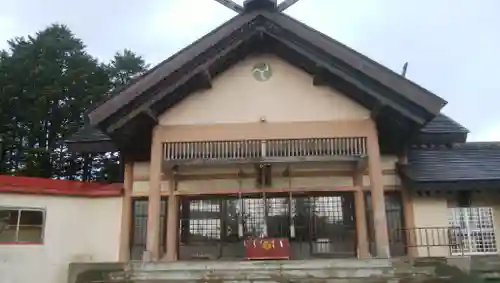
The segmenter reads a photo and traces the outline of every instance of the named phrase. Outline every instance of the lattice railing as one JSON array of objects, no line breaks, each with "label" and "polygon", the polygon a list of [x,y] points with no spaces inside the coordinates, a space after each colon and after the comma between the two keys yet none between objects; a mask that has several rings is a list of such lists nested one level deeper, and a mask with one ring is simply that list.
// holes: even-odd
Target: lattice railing
[{"label": "lattice railing", "polygon": [[216,141],[176,142],[168,142],[164,144],[165,160],[194,160],[198,159],[231,160],[258,159],[264,158],[287,157],[311,157],[334,156],[366,156],[367,152],[366,137],[344,137],[342,138],[323,138],[301,139],[278,139],[256,140]]}]

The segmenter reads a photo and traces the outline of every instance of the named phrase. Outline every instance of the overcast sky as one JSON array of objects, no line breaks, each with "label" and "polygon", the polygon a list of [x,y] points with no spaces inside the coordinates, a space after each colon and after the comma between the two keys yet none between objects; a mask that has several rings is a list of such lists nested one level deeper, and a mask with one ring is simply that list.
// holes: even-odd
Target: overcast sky
[{"label": "overcast sky", "polygon": [[[405,61],[409,62],[407,77],[447,100],[444,112],[472,131],[468,140],[500,140],[500,77],[497,69],[500,64],[500,0],[301,0],[286,12],[292,16],[338,40],[399,73]],[[0,48],[5,48],[7,40],[15,36],[31,34],[52,23],[62,23],[68,25],[75,34],[87,44],[89,52],[103,60],[108,60],[116,51],[128,48],[143,56],[151,64],[156,64],[232,17],[235,13],[212,0],[88,0],[84,1],[66,0],[0,0]]]}]

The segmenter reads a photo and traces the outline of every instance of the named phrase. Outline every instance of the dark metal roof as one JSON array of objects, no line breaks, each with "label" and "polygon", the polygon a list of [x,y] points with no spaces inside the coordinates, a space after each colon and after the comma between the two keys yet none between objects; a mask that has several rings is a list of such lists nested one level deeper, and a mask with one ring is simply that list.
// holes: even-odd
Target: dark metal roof
[{"label": "dark metal roof", "polygon": [[[112,143],[121,149],[143,148],[145,155],[149,156],[148,150],[149,143],[141,136],[148,135],[156,124],[159,115],[191,93],[201,88],[210,87],[212,78],[222,73],[233,64],[251,53],[265,52],[275,54],[314,76],[314,85],[328,85],[344,93],[374,113],[373,117],[387,141],[380,141],[392,148],[392,144],[405,144],[409,135],[437,116],[446,101],[378,63],[323,34],[284,14],[271,9],[252,9],[238,15],[164,61],[133,81],[107,100],[92,108],[87,114],[91,127],[85,127],[66,142],[75,148],[79,141],[87,146],[92,143],[93,150],[99,141],[108,144]],[[432,129],[417,136],[421,140],[437,139],[434,133],[448,129],[455,131],[449,119],[444,118],[438,124],[430,124]],[[466,135],[460,130],[460,137],[447,135],[441,139],[444,144],[450,140],[465,141]]]},{"label": "dark metal roof", "polygon": [[160,63],[144,74],[138,79],[133,81],[116,94],[110,97],[92,110],[88,115],[93,125],[104,120],[122,107],[130,103],[135,99],[153,86],[161,82],[170,74],[174,74],[183,66],[204,52],[239,27],[248,23],[258,15],[255,13],[245,13],[232,18],[228,21],[179,51]]},{"label": "dark metal roof", "polygon": [[[440,114],[432,120],[420,131],[421,135],[427,134],[429,139],[429,143],[441,144],[439,137],[439,135],[455,135],[459,133],[460,137],[467,134],[469,130],[445,115]],[[106,142],[111,141],[110,137],[100,130],[90,125],[86,125],[77,132],[68,138],[64,143],[74,143],[97,142]],[[458,140],[454,140],[443,142],[444,143],[456,143],[465,142],[465,138],[459,138]]]},{"label": "dark metal roof", "polygon": [[68,139],[64,141],[68,147],[70,151],[75,152],[112,152],[117,150],[111,138],[100,130],[90,125],[85,125]]},{"label": "dark metal roof", "polygon": [[464,143],[466,142],[469,131],[464,127],[457,122],[447,116],[443,114],[440,114],[424,126],[420,131],[418,135],[412,140],[412,144],[435,144],[445,144]]},{"label": "dark metal roof", "polygon": [[[410,186],[421,187],[431,187],[439,184],[460,182],[466,184],[473,184],[477,182],[484,184],[492,181],[496,182],[500,181],[500,142],[473,142],[469,143],[457,144],[450,147],[415,148],[410,150],[408,156],[408,164],[400,167],[400,170],[403,176],[408,182]],[[473,189],[475,185],[471,185],[468,189]]]},{"label": "dark metal roof", "polygon": [[65,143],[82,142],[86,142],[107,141],[111,141],[110,137],[100,130],[90,125],[86,125],[83,127],[66,140],[65,139]]},{"label": "dark metal roof", "polygon": [[[376,62],[317,31],[281,13],[258,10],[240,14],[202,38],[160,64],[151,71],[89,113],[91,123],[105,129],[100,124],[128,106],[133,106],[126,113],[132,112],[148,101],[164,88],[175,84],[180,80],[190,80],[186,76],[192,71],[200,72],[200,68],[213,61],[215,56],[229,48],[229,44],[249,40],[252,33],[259,34],[264,34],[286,45],[310,60],[318,60],[319,66],[337,74],[360,80],[367,84],[377,85],[377,89],[370,94],[378,93],[377,101],[385,106],[398,100],[399,112],[404,113],[414,119],[423,119],[418,123],[424,123],[439,113],[440,109],[446,104],[444,100]],[[150,97],[140,98],[145,95]],[[121,112],[119,117],[124,117]]]},{"label": "dark metal roof", "polygon": [[464,127],[457,122],[442,113],[437,116],[427,124],[425,126],[420,132],[423,133],[427,133],[431,134],[438,133],[469,133],[469,131]]},{"label": "dark metal roof", "polygon": [[273,21],[289,30],[293,31],[300,37],[314,44],[314,46],[328,53],[337,58],[347,65],[387,86],[408,99],[421,106],[435,115],[439,114],[440,110],[448,103],[445,100],[417,84],[375,61],[336,40],[305,24],[283,13],[272,13],[272,19]]}]

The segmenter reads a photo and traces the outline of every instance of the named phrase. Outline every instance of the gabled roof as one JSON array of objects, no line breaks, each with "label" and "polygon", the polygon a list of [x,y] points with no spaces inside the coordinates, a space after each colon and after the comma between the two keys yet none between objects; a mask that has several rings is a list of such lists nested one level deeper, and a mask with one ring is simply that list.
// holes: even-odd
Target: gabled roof
[{"label": "gabled roof", "polygon": [[[322,33],[283,13],[274,13],[270,19],[277,24],[291,31],[293,31],[301,38],[314,44],[315,47],[319,48],[326,53],[342,61],[342,63],[371,78],[394,91],[398,94],[419,105],[436,116],[447,102],[443,99],[417,84],[364,55]],[[390,100],[390,95],[386,97]]]},{"label": "gabled roof", "polygon": [[[125,114],[135,111],[137,116],[144,109],[138,110],[143,105],[150,107],[172,93],[198,74],[208,71],[210,76],[217,75],[212,72],[219,60],[240,48],[247,47],[247,52],[252,52],[245,43],[254,42],[264,37],[268,39],[265,44],[281,43],[280,47],[284,47],[315,63],[320,70],[330,76],[340,77],[366,91],[372,101],[395,108],[412,119],[422,119],[419,123],[424,123],[437,114],[446,102],[435,95],[359,53],[282,13],[260,10],[240,14],[205,36],[158,65],[152,70],[89,113],[91,124],[100,126],[117,113]],[[268,51],[278,53],[282,51],[269,46]],[[127,110],[123,110],[129,105],[133,106]]]},{"label": "gabled roof", "polygon": [[394,128],[394,132],[403,137],[408,136],[434,118],[446,103],[444,100],[376,62],[321,33],[282,13],[266,9],[252,9],[238,15],[195,42],[159,64],[148,72],[132,82],[118,93],[94,108],[88,114],[90,126],[100,130],[111,138],[119,148],[125,148],[140,141],[134,139],[139,133],[150,133],[151,128],[156,124],[159,115],[196,90],[211,87],[211,79],[220,74],[250,53],[273,53],[314,76],[314,85],[328,85],[344,93],[363,106],[373,111],[377,123],[385,127]]},{"label": "gabled roof", "polygon": [[463,189],[480,189],[489,186],[500,189],[500,142],[472,142],[470,143],[456,144],[450,147],[443,146],[426,148],[415,148],[409,151],[408,158],[408,165],[401,166],[401,172],[406,182],[410,187],[423,189],[442,188],[451,187],[456,188],[457,184],[467,185]]},{"label": "gabled roof", "polygon": [[117,151],[117,148],[110,137],[106,134],[97,128],[87,124],[80,129],[66,140],[64,141],[68,147],[70,151],[75,152],[112,152]]},{"label": "gabled roof", "polygon": [[462,143],[466,142],[469,131],[464,127],[460,124],[447,116],[443,114],[439,114],[422,128],[419,133],[412,141],[413,144],[443,144]]},{"label": "gabled roof", "polygon": [[447,116],[443,114],[439,114],[435,118],[425,125],[425,127],[419,132],[427,134],[450,133],[470,133],[467,129],[457,122]]}]

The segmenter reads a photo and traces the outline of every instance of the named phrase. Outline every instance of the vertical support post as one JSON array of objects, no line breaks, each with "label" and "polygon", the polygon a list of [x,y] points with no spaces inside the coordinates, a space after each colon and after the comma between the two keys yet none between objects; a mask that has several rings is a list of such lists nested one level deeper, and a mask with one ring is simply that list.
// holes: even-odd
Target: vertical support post
[{"label": "vertical support post", "polygon": [[238,189],[239,187],[238,196],[238,203],[239,207],[238,218],[238,236],[241,240],[244,236],[244,216],[243,218],[244,212],[244,202],[242,197],[241,190],[243,186],[243,171],[240,169],[238,173]]},{"label": "vertical support post", "polygon": [[380,258],[389,258],[390,256],[389,239],[388,234],[384,190],[382,167],[380,155],[380,149],[378,139],[378,135],[375,123],[373,122],[367,138],[368,164],[368,169],[370,178],[373,213],[375,232],[375,237],[376,255]]},{"label": "vertical support post", "polygon": [[125,162],[124,167],[124,190],[122,208],[121,230],[120,239],[119,259],[122,263],[130,260],[130,241],[132,218],[132,201],[133,179],[133,162]]},{"label": "vertical support post", "polygon": [[172,170],[172,173],[169,179],[169,188],[168,207],[166,229],[166,258],[165,256],[166,261],[176,261],[178,257],[178,253],[179,221],[179,196],[175,195],[177,185],[176,172]]},{"label": "vertical support post", "polygon": [[191,218],[190,213],[190,199],[186,196],[185,196],[179,201],[181,204],[180,221],[180,229],[181,233],[180,238],[180,242],[184,243],[188,243],[189,239],[189,234],[190,230],[189,223],[189,219]]},{"label": "vertical support post", "polygon": [[[411,257],[417,257],[417,250],[415,247],[416,236],[415,223],[413,204],[413,197],[412,193],[405,188],[401,186],[401,191],[403,203],[404,223],[405,229],[404,233],[403,238],[407,247],[407,255]],[[402,156],[399,156],[398,161],[399,164],[407,164],[407,157],[405,152]]]},{"label": "vertical support post", "polygon": [[358,259],[365,259],[370,257],[368,235],[367,227],[366,210],[365,198],[364,194],[363,185],[363,171],[355,171],[353,178],[353,185],[357,188],[355,192],[354,191],[355,209],[356,229],[357,241]]},{"label": "vertical support post", "polygon": [[296,237],[295,222],[294,207],[295,207],[294,203],[293,194],[291,190],[292,188],[292,170],[290,166],[287,166],[286,173],[288,180],[289,197],[288,204],[289,217],[290,225],[290,238],[293,239]]},{"label": "vertical support post", "polygon": [[150,161],[149,184],[148,207],[147,234],[146,251],[143,257],[143,261],[155,261],[159,259],[160,226],[161,190],[161,167],[163,156],[162,144],[157,134],[156,127],[153,131],[153,136],[152,140]]},{"label": "vertical support post", "polygon": [[262,233],[261,237],[268,237],[268,210],[267,199],[267,195],[264,191],[262,194],[263,205],[264,207],[264,217]]}]

